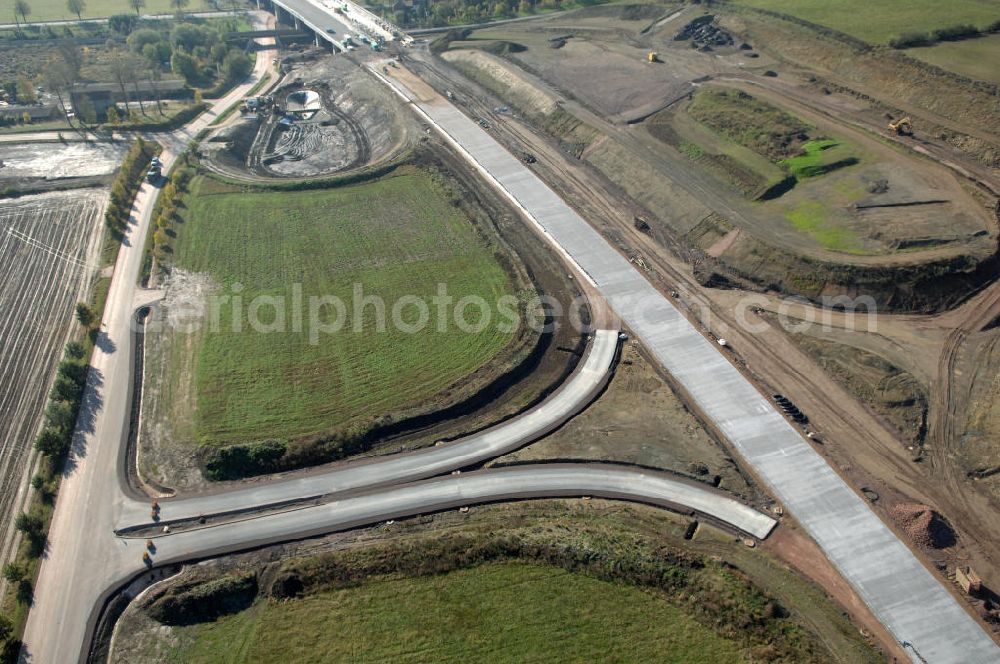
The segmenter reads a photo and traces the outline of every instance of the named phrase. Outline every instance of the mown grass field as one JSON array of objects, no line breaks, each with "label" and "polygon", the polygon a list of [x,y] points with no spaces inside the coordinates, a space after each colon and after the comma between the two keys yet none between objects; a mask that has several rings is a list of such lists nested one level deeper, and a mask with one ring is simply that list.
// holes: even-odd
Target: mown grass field
[{"label": "mown grass field", "polygon": [[[218,295],[242,296],[242,315],[232,306],[220,306],[218,330],[205,326],[194,344],[178,344],[170,359],[173,381],[193,381],[193,390],[174,386],[172,394],[195,393],[193,421],[197,443],[220,444],[275,438],[289,439],[326,432],[355,421],[381,416],[428,399],[490,361],[513,339],[513,332],[502,331],[494,309],[491,323],[478,332],[461,331],[450,314],[439,332],[437,309],[431,306],[431,319],[421,332],[411,333],[392,324],[392,306],[401,296],[415,296],[430,304],[441,283],[453,297],[478,296],[492,304],[514,288],[489,244],[449,200],[447,193],[428,173],[407,167],[378,181],[324,190],[292,192],[242,192],[203,177],[193,180],[173,246],[175,267],[211,275]],[[260,295],[283,299],[286,324],[274,332],[249,329],[250,302]],[[339,318],[343,325],[341,332],[310,335],[309,297],[331,295],[346,303],[342,312],[331,306],[322,306],[318,320],[330,324]],[[356,286],[384,299],[387,324],[379,329],[374,305],[366,306],[357,317],[353,297]],[[293,322],[296,283],[301,285],[302,327]],[[266,324],[275,319],[275,309],[268,304],[259,309],[257,319]],[[419,322],[415,305],[400,309],[403,322]],[[478,308],[470,307],[465,320],[477,322]]]},{"label": "mown grass field", "polygon": [[[28,0],[31,11],[27,18],[29,23],[60,20],[77,20],[76,14],[70,11],[65,0]],[[127,0],[85,0],[86,7],[81,13],[81,18],[101,18],[119,14],[135,14]],[[141,12],[145,14],[164,13],[168,14],[175,11],[170,5],[170,0],[147,0]],[[202,0],[192,0],[185,10],[189,12],[210,11],[214,9]],[[10,10],[13,3],[7,6],[8,11],[1,21],[14,23],[14,16]],[[16,18],[20,22],[20,15]],[[224,8],[229,4],[225,2]]]},{"label": "mown grass field", "polygon": [[385,577],[368,581],[357,587],[327,592],[281,603],[259,603],[247,611],[196,626],[177,628],[178,645],[167,661],[195,664],[369,662],[527,662],[654,661],[666,663],[744,662],[740,647],[709,630],[652,592],[569,573],[555,566],[505,561],[435,576],[409,578]]},{"label": "mown grass field", "polygon": [[782,0],[731,0],[735,3],[774,11],[793,16],[840,31],[872,43],[887,43],[890,38],[909,32],[926,32],[931,30],[963,24],[971,24],[981,29],[1000,18],[1000,8],[994,0],[888,0],[828,0],[824,1]]},{"label": "mown grass field", "polygon": [[1000,84],[1000,47],[1000,34],[953,42],[940,42],[931,47],[906,49],[907,55],[928,63],[973,79]]}]

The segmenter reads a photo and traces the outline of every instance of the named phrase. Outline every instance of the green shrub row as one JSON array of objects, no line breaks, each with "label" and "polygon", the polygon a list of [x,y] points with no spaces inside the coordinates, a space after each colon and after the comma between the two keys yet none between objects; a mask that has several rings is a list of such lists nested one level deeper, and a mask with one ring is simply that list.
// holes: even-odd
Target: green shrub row
[{"label": "green shrub row", "polygon": [[287,441],[271,439],[218,447],[205,447],[202,458],[204,473],[210,480],[221,481],[242,479],[259,475],[290,471],[340,460],[367,451],[375,441],[382,439],[391,431],[394,420],[391,415],[381,415],[353,425],[341,431],[292,441]]},{"label": "green shrub row", "polygon": [[170,251],[169,243],[173,233],[173,225],[177,217],[177,209],[182,205],[181,198],[194,175],[194,170],[186,166],[182,166],[175,169],[166,185],[162,189],[158,200],[155,225],[156,229],[153,234],[153,246],[152,255],[161,265]]},{"label": "green shrub row", "polygon": [[943,41],[958,41],[983,36],[989,34],[1000,33],[1000,19],[985,28],[981,29],[969,24],[958,25],[937,29],[930,32],[910,32],[904,33],[890,40],[889,44],[892,48],[901,49],[930,46]]},{"label": "green shrub row", "polygon": [[135,195],[141,185],[143,176],[149,166],[151,158],[159,152],[159,147],[154,143],[145,141],[138,137],[129,150],[120,168],[112,185],[111,199],[105,214],[105,223],[115,240],[120,241],[124,236],[124,232],[128,225],[131,210]]},{"label": "green shrub row", "polygon": [[[63,359],[58,368],[56,377],[45,413],[43,429],[35,441],[35,448],[51,460],[54,466],[58,466],[68,451],[85,387],[88,369],[86,362],[86,350],[80,342],[70,342],[66,348]],[[94,315],[86,305],[78,305],[77,319],[87,328],[94,323]]]},{"label": "green shrub row", "polygon": [[163,624],[174,625],[184,625],[211,620],[223,615],[234,613],[249,607],[253,602],[258,592],[258,586],[256,576],[250,572],[234,575],[226,575],[206,582],[193,584],[182,584],[171,588],[165,593],[157,597],[146,609],[152,617]]}]

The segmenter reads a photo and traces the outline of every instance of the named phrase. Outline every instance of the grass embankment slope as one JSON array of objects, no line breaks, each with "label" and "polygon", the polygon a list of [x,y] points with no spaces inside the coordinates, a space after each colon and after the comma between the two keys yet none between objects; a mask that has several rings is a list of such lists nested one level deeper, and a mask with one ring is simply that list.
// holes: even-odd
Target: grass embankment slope
[{"label": "grass embankment slope", "polygon": [[[876,2],[865,0],[839,0],[835,2],[804,2],[800,0],[729,0],[734,4],[740,4],[782,13],[839,31],[874,44],[888,44],[892,39],[907,35],[918,35],[932,33],[936,30],[969,25],[981,31],[1000,19],[1000,6],[992,0],[952,0],[948,2],[933,0],[880,0]],[[958,41],[941,40],[932,46],[908,49],[906,53],[914,58],[973,79],[1000,84],[1000,74],[995,64],[1000,58],[1000,36],[992,35]]]},{"label": "grass embankment slope", "polygon": [[734,4],[745,5],[782,13],[842,32],[872,43],[885,44],[893,37],[907,32],[924,32],[961,24],[970,24],[982,29],[1000,17],[1000,9],[994,0],[950,0],[946,2],[934,0],[841,0],[824,2],[795,0],[729,0]]},{"label": "grass embankment slope", "polygon": [[[287,299],[286,311],[290,318],[294,284],[301,284],[305,320],[299,332],[290,326],[273,333],[250,330],[244,313],[242,331],[233,332],[233,307],[221,307],[219,331],[205,331],[194,348],[194,427],[198,443],[214,445],[272,438],[288,439],[322,433],[361,418],[390,413],[447,388],[494,358],[513,337],[499,328],[496,318],[479,333],[462,332],[450,316],[442,333],[438,331],[436,315],[422,332],[409,334],[394,327],[390,308],[401,296],[415,296],[429,303],[441,282],[455,298],[478,295],[490,303],[511,292],[512,283],[487,242],[449,200],[449,194],[430,174],[406,166],[377,181],[332,189],[290,192],[241,191],[202,177],[193,181],[174,246],[174,265],[190,271],[210,274],[221,294],[233,294],[233,286],[240,283],[246,308],[256,296],[269,295]],[[346,303],[342,332],[319,335],[317,344],[309,341],[308,297],[336,295]],[[357,320],[351,298],[358,283],[366,294],[384,298],[388,323],[382,332],[376,327],[374,306],[368,306]],[[182,368],[192,359],[177,352],[172,359],[175,379],[184,380]],[[402,309],[403,320],[413,323],[417,317],[415,306]],[[321,319],[331,323],[338,315],[333,307],[324,307]],[[266,306],[259,315],[264,323],[273,319],[273,309]],[[472,307],[467,319],[475,323],[478,310]]]},{"label": "grass embankment slope", "polygon": [[284,603],[262,603],[244,612],[195,627],[180,628],[180,644],[169,659],[191,664],[225,662],[337,662],[341,661],[400,662],[468,662],[472,661],[511,662],[543,661],[556,662],[593,661],[610,656],[616,661],[637,661],[652,657],[663,663],[746,662],[738,645],[704,628],[683,611],[642,590],[571,573],[549,565],[505,561],[431,577],[374,579],[354,588],[331,591]]},{"label": "grass embankment slope", "polygon": [[335,548],[319,554],[313,545],[277,561],[269,553],[244,555],[210,566],[186,569],[179,577],[155,587],[128,608],[118,623],[112,662],[198,662],[467,661],[518,662],[603,661],[861,663],[881,661],[835,604],[761,549],[749,550],[728,534],[703,525],[689,541],[688,520],[645,507],[627,507],[601,501],[544,501],[477,508],[465,516],[452,512],[352,534],[330,541]]},{"label": "grass embankment slope", "polygon": [[[682,111],[664,113],[651,119],[650,131],[661,140],[676,143],[679,150],[735,185],[751,198],[762,198],[761,210],[766,213],[773,211],[781,215],[798,231],[807,235],[824,249],[853,254],[868,253],[852,228],[834,213],[842,197],[858,196],[855,190],[863,192],[857,185],[830,186],[820,177],[862,162],[861,153],[857,147],[841,140],[820,135],[813,126],[792,114],[743,92],[723,89],[702,88]],[[810,197],[790,205],[780,200],[783,193],[793,187],[811,193]],[[701,132],[691,125],[691,120],[701,127]],[[710,131],[716,138],[707,137],[704,130]]]}]

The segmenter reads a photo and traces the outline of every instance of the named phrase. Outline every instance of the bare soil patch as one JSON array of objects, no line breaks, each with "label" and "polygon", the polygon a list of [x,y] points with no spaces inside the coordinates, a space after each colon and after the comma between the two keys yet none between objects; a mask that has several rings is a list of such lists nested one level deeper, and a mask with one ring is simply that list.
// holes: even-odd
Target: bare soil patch
[{"label": "bare soil patch", "polygon": [[630,341],[623,349],[622,357],[610,384],[597,401],[558,430],[530,446],[499,458],[489,465],[502,465],[547,460],[607,461],[633,464],[669,470],[719,486],[739,495],[751,495],[753,490],[722,446],[715,441],[686,407],[635,343]]}]

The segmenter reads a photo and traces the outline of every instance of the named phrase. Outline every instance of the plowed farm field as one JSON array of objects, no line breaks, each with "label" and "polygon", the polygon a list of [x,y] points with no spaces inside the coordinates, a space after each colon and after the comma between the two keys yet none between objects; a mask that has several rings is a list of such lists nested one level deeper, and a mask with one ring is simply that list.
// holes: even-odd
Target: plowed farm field
[{"label": "plowed farm field", "polygon": [[6,561],[12,539],[13,514],[23,498],[25,468],[31,457],[32,443],[45,405],[51,379],[72,326],[75,303],[86,297],[98,258],[101,232],[100,220],[108,196],[103,189],[83,189],[71,191],[0,200],[0,352],[0,518],[1,525],[0,558]]}]

